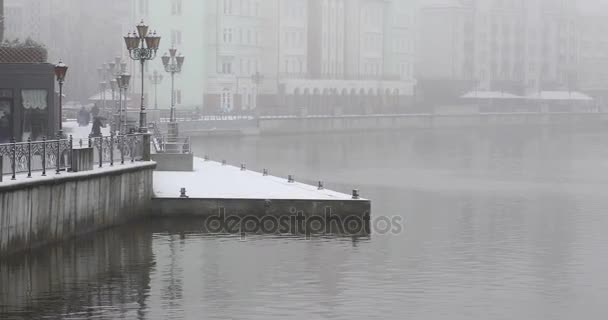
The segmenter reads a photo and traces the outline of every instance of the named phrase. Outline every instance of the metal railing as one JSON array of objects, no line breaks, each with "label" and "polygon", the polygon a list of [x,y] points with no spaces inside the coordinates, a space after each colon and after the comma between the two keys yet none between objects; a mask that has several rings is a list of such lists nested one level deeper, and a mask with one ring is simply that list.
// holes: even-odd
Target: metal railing
[{"label": "metal railing", "polygon": [[[255,119],[256,115],[252,112],[240,111],[242,112],[224,113],[219,113],[199,112],[195,110],[175,110],[175,118],[176,122],[203,121],[231,120],[250,120]],[[166,123],[170,122],[170,118],[168,113],[163,111],[160,115],[160,123]]]},{"label": "metal railing", "polygon": [[48,171],[54,171],[58,174],[64,171],[72,171],[72,154],[75,149],[94,148],[94,161],[97,166],[102,168],[104,164],[110,164],[140,161],[144,159],[144,134],[139,134],[98,137],[91,137],[87,139],[81,139],[75,143],[71,135],[68,139],[48,140],[44,139],[40,141],[14,142],[0,145],[0,183],[4,172],[9,172],[12,180],[16,180],[18,174],[27,174],[28,179],[32,177],[33,173],[38,173],[42,176],[46,176]]},{"label": "metal railing", "polygon": [[187,138],[175,137],[162,136],[160,137],[154,137],[153,141],[154,140],[153,144],[157,153],[180,154],[187,154],[191,153],[191,143],[190,138],[186,137]]},{"label": "metal railing", "polygon": [[159,127],[158,123],[154,122],[149,124],[149,133],[150,131],[152,133],[152,137],[151,142],[154,148],[157,153],[162,151],[162,147],[161,142],[162,141],[164,136],[163,135],[160,128]]},{"label": "metal railing", "polygon": [[103,137],[92,137],[88,139],[88,146],[94,148],[94,163],[100,168],[102,168],[104,164],[110,164],[111,167],[116,163],[124,164],[126,162],[142,161],[144,157],[144,150],[143,146],[144,140],[142,134],[130,134],[126,135],[114,135]]},{"label": "metal railing", "polygon": [[[15,142],[4,144],[0,144],[0,157],[8,159],[8,162],[1,161],[4,167],[0,173],[6,171],[11,173],[11,179],[15,180],[17,174],[26,173],[28,177],[32,177],[32,172],[41,171],[42,176],[46,176],[48,170],[53,170],[58,173],[71,167],[71,162],[72,138],[67,139],[49,140],[44,139],[40,141]],[[8,170],[4,170],[6,166],[9,166]]]}]

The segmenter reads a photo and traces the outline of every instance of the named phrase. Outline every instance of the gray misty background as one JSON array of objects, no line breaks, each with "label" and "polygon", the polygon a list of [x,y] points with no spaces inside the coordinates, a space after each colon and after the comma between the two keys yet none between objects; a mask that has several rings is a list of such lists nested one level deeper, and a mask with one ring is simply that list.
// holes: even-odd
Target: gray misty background
[{"label": "gray misty background", "polygon": [[[331,96],[346,96],[349,105],[380,107],[381,103],[399,112],[429,112],[435,107],[453,103],[468,92],[483,91],[505,92],[528,97],[543,91],[581,91],[593,97],[598,104],[604,104],[608,74],[608,51],[603,38],[608,4],[605,0],[527,1],[420,0],[416,1],[270,0],[157,1],[147,0],[5,0],[5,39],[30,38],[44,44],[49,50],[49,61],[64,60],[71,68],[65,91],[69,103],[86,104],[101,91],[98,70],[116,57],[127,58],[121,38],[143,18],[162,35],[160,55],[173,45],[188,59],[185,70],[179,75],[175,92],[179,109],[202,108],[208,112],[235,112],[275,114],[286,108],[300,107],[320,96],[322,104],[341,104]],[[168,108],[171,93],[169,81],[165,80],[158,87],[159,108]],[[147,67],[145,81],[155,71],[163,71],[159,58]],[[138,66],[131,62],[129,69],[135,84],[140,82]],[[152,104],[153,94],[147,91],[148,104]],[[138,86],[131,86],[131,94],[137,95]]]},{"label": "gray misty background", "polygon": [[[0,261],[0,319],[62,318],[67,319],[404,319],[444,320],[495,319],[605,319],[608,312],[607,231],[608,223],[608,142],[604,118],[608,99],[608,0],[392,0],[5,0],[5,39],[30,37],[48,46],[51,63],[61,58],[70,66],[65,93],[72,104],[85,104],[100,91],[98,69],[118,56],[127,59],[121,38],[143,18],[162,35],[161,54],[173,44],[186,56],[185,69],[175,80],[178,111],[201,107],[205,112],[287,114],[302,106],[326,116],[341,107],[348,116],[376,113],[411,113],[412,127],[370,132],[207,137],[192,138],[192,147],[197,156],[207,155],[259,171],[268,167],[275,176],[295,174],[298,180],[312,184],[323,179],[327,188],[347,193],[355,187],[373,201],[373,216],[401,216],[405,222],[404,232],[395,235],[360,237],[329,235],[310,239],[294,236],[253,235],[243,242],[239,237],[209,235],[202,231],[200,220],[147,221],[110,230],[31,254]],[[502,125],[478,125],[479,115],[435,117],[445,125],[427,126],[430,112],[457,112],[463,94],[474,98],[490,93],[495,96],[516,95],[516,103],[476,110],[489,112],[488,118],[503,120]],[[592,102],[557,104],[555,114],[541,111],[536,99],[544,91],[551,97],[580,93],[593,98]],[[160,108],[167,109],[171,98],[167,76],[158,91]],[[512,116],[520,124],[511,126],[509,114],[494,118],[492,111],[525,111]],[[526,111],[551,121],[548,125],[528,121]],[[146,76],[163,69],[158,58],[146,68]],[[139,84],[138,65],[129,63],[129,70]],[[153,99],[150,83],[145,78],[149,105]],[[136,84],[130,88],[135,102],[139,88]]]}]

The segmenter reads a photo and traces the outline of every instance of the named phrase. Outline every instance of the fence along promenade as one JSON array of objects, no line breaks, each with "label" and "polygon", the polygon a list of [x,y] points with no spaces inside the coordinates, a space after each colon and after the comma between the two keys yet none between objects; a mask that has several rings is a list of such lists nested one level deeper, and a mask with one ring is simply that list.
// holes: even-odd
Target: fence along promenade
[{"label": "fence along promenade", "polygon": [[3,180],[4,172],[10,173],[10,180],[17,180],[22,174],[28,178],[32,178],[35,173],[46,176],[50,170],[58,174],[72,171],[74,150],[90,148],[92,152],[95,165],[100,168],[107,164],[112,166],[116,163],[134,162],[143,160],[145,151],[144,144],[144,134],[129,134],[127,135],[114,135],[98,137],[93,137],[75,142],[72,136],[66,139],[48,140],[44,138],[40,141],[15,142],[0,144],[0,184]]}]

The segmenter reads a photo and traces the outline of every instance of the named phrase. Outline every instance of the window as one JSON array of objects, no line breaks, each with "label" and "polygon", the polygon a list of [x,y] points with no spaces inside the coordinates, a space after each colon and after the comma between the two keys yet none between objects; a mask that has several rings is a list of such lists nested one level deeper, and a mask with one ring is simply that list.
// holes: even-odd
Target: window
[{"label": "window", "polygon": [[172,8],[171,10],[173,15],[181,16],[182,14],[182,0],[172,0]]},{"label": "window", "polygon": [[224,14],[227,15],[231,15],[232,13],[232,0],[224,0],[223,4],[224,6]]},{"label": "window", "polygon": [[47,125],[48,121],[48,109],[47,104],[48,94],[47,90],[41,89],[27,89],[21,91],[23,114],[22,124],[23,132],[22,140],[26,140],[30,138],[33,140],[39,140],[48,133]]},{"label": "window", "polygon": [[13,135],[13,127],[12,129],[13,121],[12,117],[13,101],[13,93],[11,89],[0,89],[0,143],[5,143],[9,142]]},{"label": "window", "polygon": [[232,63],[228,61],[224,61],[221,66],[221,68],[220,72],[223,74],[232,74]]},{"label": "window", "polygon": [[223,33],[223,37],[224,43],[228,43],[226,44],[232,43],[232,29],[230,28],[224,28]]},{"label": "window", "polygon": [[224,88],[220,96],[220,107],[223,112],[228,112],[232,111],[233,107],[232,102],[232,93],[229,88]]}]

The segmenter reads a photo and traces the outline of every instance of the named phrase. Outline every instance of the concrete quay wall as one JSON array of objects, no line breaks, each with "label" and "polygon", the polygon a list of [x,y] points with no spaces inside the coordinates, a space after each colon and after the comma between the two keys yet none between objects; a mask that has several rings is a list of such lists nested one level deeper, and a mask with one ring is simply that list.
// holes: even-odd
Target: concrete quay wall
[{"label": "concrete quay wall", "polygon": [[417,129],[422,129],[497,126],[518,126],[522,125],[545,126],[603,124],[608,120],[608,113],[490,113],[486,114],[450,114],[440,115],[434,114],[372,115],[360,116],[278,117],[261,117],[258,122],[260,134],[280,134],[289,133],[293,134],[304,133],[339,132],[370,130]]},{"label": "concrete quay wall", "polygon": [[328,212],[343,217],[353,216],[362,217],[371,213],[371,200],[329,200],[267,199],[208,199],[186,198],[153,198],[153,215],[163,217],[191,216],[196,217],[211,217],[220,215],[245,217],[250,216],[260,217],[271,216],[275,217],[294,216],[300,211],[305,217],[317,216],[324,217]]},{"label": "concrete quay wall", "polygon": [[43,245],[64,240],[105,228],[121,224],[126,221],[147,215],[150,209],[150,200],[153,196],[153,172],[156,165],[153,161],[133,164],[120,165],[79,173],[64,173],[57,175],[50,173],[48,177],[40,177],[31,179],[23,178],[13,181],[6,181],[0,185],[0,256],[31,249]]}]

